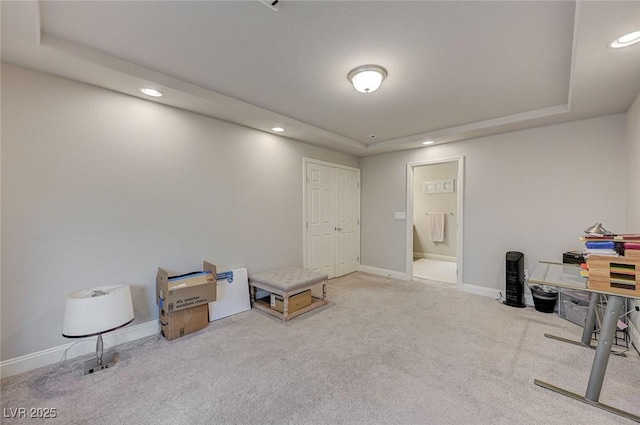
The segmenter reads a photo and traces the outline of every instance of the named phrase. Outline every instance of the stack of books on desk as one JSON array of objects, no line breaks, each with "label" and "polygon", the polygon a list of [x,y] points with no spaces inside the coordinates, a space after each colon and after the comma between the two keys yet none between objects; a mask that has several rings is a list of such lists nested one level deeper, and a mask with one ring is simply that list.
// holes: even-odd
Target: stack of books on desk
[{"label": "stack of books on desk", "polygon": [[585,244],[586,247],[584,252],[586,258],[590,255],[611,256],[624,256],[626,251],[631,250],[629,251],[635,252],[640,251],[640,234],[621,234],[619,235],[611,235],[607,236],[595,235],[586,235],[580,238]]},{"label": "stack of books on desk", "polygon": [[[607,289],[618,288],[626,290],[636,291],[638,286],[636,274],[640,257],[640,234],[625,234],[606,236],[585,235],[580,239],[586,242],[584,254],[587,260],[587,264],[581,264],[581,276],[592,279],[595,286],[599,280]],[[611,257],[618,257],[607,260]]]},{"label": "stack of books on desk", "polygon": [[616,245],[617,242],[610,240],[587,240],[585,244],[585,257],[589,257],[590,255],[611,256],[619,256]]}]

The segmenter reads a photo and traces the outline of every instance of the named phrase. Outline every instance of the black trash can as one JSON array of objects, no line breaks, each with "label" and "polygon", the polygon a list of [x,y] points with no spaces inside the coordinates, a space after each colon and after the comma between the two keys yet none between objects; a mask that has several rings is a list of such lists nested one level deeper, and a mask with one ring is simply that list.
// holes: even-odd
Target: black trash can
[{"label": "black trash can", "polygon": [[556,302],[558,298],[558,293],[556,290],[546,287],[538,285],[531,285],[530,288],[534,303],[534,308],[538,311],[546,313],[553,313],[555,308]]}]

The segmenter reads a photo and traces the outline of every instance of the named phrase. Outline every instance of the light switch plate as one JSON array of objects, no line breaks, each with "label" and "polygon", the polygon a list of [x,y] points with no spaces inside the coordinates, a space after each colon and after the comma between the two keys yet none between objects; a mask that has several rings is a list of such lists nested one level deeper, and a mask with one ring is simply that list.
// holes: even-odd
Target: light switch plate
[{"label": "light switch plate", "polygon": [[406,212],[395,212],[394,215],[394,219],[399,220],[405,220],[406,218]]}]

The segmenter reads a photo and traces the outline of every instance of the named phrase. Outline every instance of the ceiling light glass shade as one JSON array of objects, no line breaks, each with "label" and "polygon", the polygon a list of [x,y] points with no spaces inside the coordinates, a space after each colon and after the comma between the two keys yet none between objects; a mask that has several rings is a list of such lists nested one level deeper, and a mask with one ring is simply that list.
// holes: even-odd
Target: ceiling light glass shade
[{"label": "ceiling light glass shade", "polygon": [[130,289],[130,285],[112,285],[85,289],[69,294],[66,299],[62,334],[66,337],[74,338],[98,335],[126,325],[134,319],[134,314]]},{"label": "ceiling light glass shade", "polygon": [[607,230],[603,227],[601,223],[598,222],[591,226],[585,229],[584,232],[585,233],[589,235],[599,235],[604,236],[613,235],[613,233]]},{"label": "ceiling light glass shade", "polygon": [[620,37],[612,42],[608,45],[612,48],[620,48],[629,46],[634,44],[640,42],[640,31],[637,31],[630,33]]},{"label": "ceiling light glass shade", "polygon": [[378,89],[387,75],[387,71],[383,67],[376,65],[364,65],[356,68],[349,72],[348,77],[349,80],[357,91],[363,93],[370,93]]},{"label": "ceiling light glass shade", "polygon": [[163,94],[159,91],[151,88],[140,88],[139,90],[144,94],[154,97],[161,97],[162,95]]}]

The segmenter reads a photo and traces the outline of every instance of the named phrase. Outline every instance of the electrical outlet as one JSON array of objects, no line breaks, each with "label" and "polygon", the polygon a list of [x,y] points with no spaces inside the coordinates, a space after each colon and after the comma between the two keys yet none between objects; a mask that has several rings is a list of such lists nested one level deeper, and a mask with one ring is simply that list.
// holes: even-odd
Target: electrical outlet
[{"label": "electrical outlet", "polygon": [[528,269],[524,269],[524,278],[527,282],[528,280],[529,274]]}]

